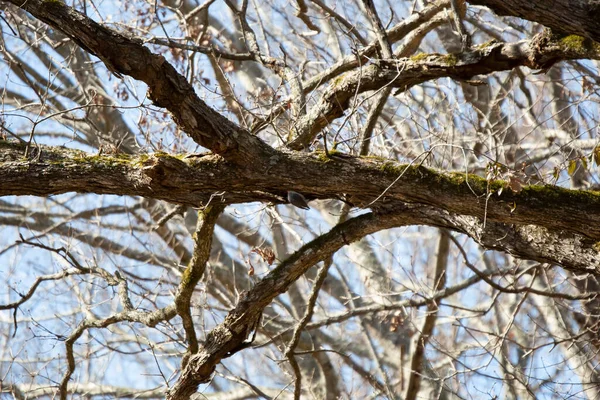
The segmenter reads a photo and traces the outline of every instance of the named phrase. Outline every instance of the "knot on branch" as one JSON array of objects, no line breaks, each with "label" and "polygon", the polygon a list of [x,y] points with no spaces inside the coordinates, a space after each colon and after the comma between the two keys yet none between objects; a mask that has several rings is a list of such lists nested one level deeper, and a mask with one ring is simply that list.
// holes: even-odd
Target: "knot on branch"
[{"label": "knot on branch", "polygon": [[143,170],[145,175],[151,180],[167,187],[178,187],[178,180],[172,178],[176,175],[180,175],[182,171],[188,168],[188,165],[183,161],[176,157],[164,153],[160,153],[152,156],[143,162]]}]

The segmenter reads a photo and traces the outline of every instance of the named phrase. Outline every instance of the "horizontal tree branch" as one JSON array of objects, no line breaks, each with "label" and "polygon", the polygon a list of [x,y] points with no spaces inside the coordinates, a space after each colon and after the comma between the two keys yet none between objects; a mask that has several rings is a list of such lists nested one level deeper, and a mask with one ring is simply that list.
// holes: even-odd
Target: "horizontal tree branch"
[{"label": "horizontal tree branch", "polygon": [[[245,294],[223,323],[215,328],[190,361],[171,393],[172,398],[183,398],[210,377],[216,365],[224,358],[241,349],[265,307],[313,265],[335,253],[338,249],[371,233],[394,227],[419,224],[447,228],[467,234],[485,247],[505,251],[518,257],[560,264],[575,271],[600,274],[600,259],[592,238],[599,237],[600,200],[595,192],[574,191],[550,186],[527,186],[518,194],[505,189],[500,197],[496,194],[503,182],[488,182],[479,177],[462,173],[442,174],[422,167],[404,166],[384,160],[337,156],[328,160],[321,154],[282,154],[268,170],[257,172],[231,163],[215,155],[172,156],[163,153],[136,157],[125,155],[92,155],[64,148],[43,146],[25,158],[25,144],[0,142],[0,195],[19,194],[49,195],[71,191],[148,196],[174,202],[198,205],[202,202],[219,201],[231,202],[265,200],[284,201],[282,195],[289,189],[301,190],[310,198],[336,198],[344,193],[349,200],[376,209],[377,213],[360,216],[341,225],[305,246],[275,269]],[[173,317],[176,307],[170,306],[168,312],[151,317],[134,311],[124,312],[102,321],[89,321],[80,328],[99,327],[123,321],[138,321],[150,325]],[[69,372],[62,383],[71,378]],[[78,331],[71,337],[76,340]]]},{"label": "horizontal tree branch", "polygon": [[256,201],[285,202],[286,191],[293,190],[303,193],[309,200],[320,199],[342,198],[355,206],[377,210],[392,209],[397,201],[430,205],[454,214],[476,217],[491,222],[519,225],[534,225],[556,232],[562,231],[588,238],[588,248],[600,239],[600,196],[597,192],[573,190],[547,185],[527,185],[518,193],[512,192],[504,181],[487,181],[479,176],[463,173],[442,173],[423,167],[399,164],[386,160],[367,157],[351,157],[338,154],[328,159],[323,153],[283,153],[273,158],[267,169],[257,170],[233,164],[216,155],[169,155],[164,153],[137,156],[119,155],[93,155],[57,147],[38,147],[40,153],[24,159],[26,145],[0,141],[0,196],[13,195],[29,195],[46,196],[70,192],[140,196],[198,207],[218,200],[227,204]]}]

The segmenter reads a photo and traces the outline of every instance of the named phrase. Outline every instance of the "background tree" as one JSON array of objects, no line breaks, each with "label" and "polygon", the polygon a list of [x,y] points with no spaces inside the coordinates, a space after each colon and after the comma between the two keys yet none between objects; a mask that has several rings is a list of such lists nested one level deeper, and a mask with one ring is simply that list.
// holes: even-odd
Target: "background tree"
[{"label": "background tree", "polygon": [[[600,12],[596,1],[454,0],[402,2],[371,1],[217,1],[107,2],[47,0],[2,1],[2,140],[0,146],[1,304],[1,394],[18,398],[306,398],[599,398],[599,357],[600,195],[593,190],[598,184],[598,78],[596,60],[600,58]],[[289,190],[305,195],[312,208],[305,211],[287,204]]]}]

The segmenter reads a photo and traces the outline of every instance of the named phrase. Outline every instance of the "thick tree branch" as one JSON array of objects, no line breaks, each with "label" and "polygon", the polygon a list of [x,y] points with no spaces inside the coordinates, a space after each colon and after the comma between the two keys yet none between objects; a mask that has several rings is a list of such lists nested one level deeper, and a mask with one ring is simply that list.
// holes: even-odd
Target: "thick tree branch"
[{"label": "thick tree branch", "polygon": [[[411,206],[400,212],[385,214],[366,214],[352,219],[341,224],[304,246],[273,270],[251,289],[243,294],[236,307],[229,313],[224,322],[212,330],[196,355],[192,356],[177,383],[171,388],[168,398],[172,400],[187,398],[196,391],[197,386],[208,381],[217,364],[223,359],[246,347],[245,340],[256,325],[264,308],[278,295],[285,292],[290,285],[315,264],[328,258],[342,247],[375,232],[390,228],[424,223],[429,225],[458,230],[468,234],[474,234],[472,225],[476,227],[475,221],[464,221],[461,228],[452,224],[461,220],[427,206]],[[473,238],[483,243],[491,242],[499,246],[509,246],[515,243],[506,244],[519,236],[519,231],[512,232],[510,227],[504,226],[501,234],[495,237]],[[587,256],[587,261],[591,261],[593,265],[581,264],[577,267],[600,275],[600,256],[596,253],[595,257]],[[573,251],[572,241],[563,246],[565,252]],[[555,250],[560,244],[560,238],[555,234]],[[523,242],[536,239],[529,237],[519,239]],[[544,258],[543,253],[529,258]],[[530,255],[534,255],[535,249],[528,249]]]},{"label": "thick tree branch", "polygon": [[340,198],[342,194],[356,206],[376,209],[393,208],[398,201],[425,204],[456,214],[481,218],[489,222],[519,225],[536,225],[548,230],[589,238],[579,244],[589,248],[600,239],[600,196],[595,192],[563,189],[555,186],[529,185],[516,194],[508,189],[505,181],[488,181],[475,175],[460,173],[439,173],[430,169],[371,158],[355,158],[341,155],[325,160],[322,154],[282,154],[275,158],[267,170],[256,170],[234,165],[217,156],[171,156],[164,153],[134,157],[124,155],[108,156],[95,156],[80,152],[51,147],[40,147],[40,157],[23,158],[24,145],[0,142],[0,196],[13,195],[32,195],[43,196],[71,192],[141,196],[182,204],[200,206],[217,197],[228,203],[258,201],[287,202],[284,197],[287,190],[298,190],[312,199]]},{"label": "thick tree branch", "polygon": [[[194,398],[199,384],[208,382],[221,361],[251,347],[258,332],[273,346],[281,343],[296,376],[294,398],[310,392],[317,397],[340,397],[358,390],[338,379],[328,352],[333,350],[364,384],[360,394],[394,398],[398,380],[407,399],[438,391],[448,381],[460,396],[462,379],[476,375],[478,366],[469,360],[457,374],[447,374],[462,352],[482,337],[499,340],[482,357],[500,355],[502,371],[485,376],[519,382],[529,391],[538,375],[509,364],[509,350],[523,367],[545,355],[533,352],[552,343],[546,317],[524,319],[523,311],[541,306],[528,298],[553,298],[567,327],[579,322],[582,333],[570,332],[556,343],[589,339],[579,350],[592,367],[600,258],[600,191],[577,191],[549,185],[520,185],[467,173],[482,173],[483,154],[514,174],[527,155],[526,175],[539,166],[539,183],[552,173],[570,175],[576,163],[593,179],[584,157],[599,161],[593,133],[585,155],[572,146],[597,123],[588,106],[594,88],[588,76],[554,84],[552,92],[525,79],[526,67],[544,73],[561,60],[600,59],[599,0],[504,0],[472,0],[470,5],[485,4],[500,13],[528,18],[552,27],[537,35],[513,26],[522,41],[514,43],[491,42],[451,54],[422,54],[410,57],[433,28],[448,22],[451,3],[462,38],[468,36],[462,24],[465,0],[434,0],[417,15],[401,4],[377,11],[374,0],[360,0],[337,13],[320,1],[298,0],[299,18],[312,30],[308,12],[322,12],[324,30],[317,38],[297,31],[304,28],[281,2],[252,4],[245,0],[225,0],[234,15],[233,28],[209,15],[210,0],[197,7],[193,2],[168,0],[161,5],[170,21],[164,26],[157,1],[153,9],[167,40],[130,36],[126,30],[154,33],[156,20],[130,8],[128,24],[93,22],[85,1],[76,9],[62,0],[0,0],[8,18],[1,21],[13,34],[6,37],[5,64],[32,92],[18,93],[19,82],[7,80],[7,108],[0,132],[0,196],[23,196],[0,201],[5,224],[42,231],[33,237],[42,249],[57,235],[94,246],[80,250],[94,257],[104,251],[117,256],[106,259],[116,271],[72,263],[73,269],[41,272],[36,280],[27,270],[8,269],[8,278],[25,288],[0,309],[16,311],[40,297],[50,302],[63,294],[70,311],[45,318],[46,304],[34,305],[24,323],[31,323],[33,336],[43,328],[64,345],[60,358],[8,357],[3,361],[24,371],[53,368],[61,374],[48,389],[36,385],[43,375],[26,374],[8,388],[17,398],[52,396],[137,396],[137,392],[115,387],[88,384],[97,377],[93,357],[107,347],[122,361],[150,348],[167,388],[138,393],[171,399]],[[151,103],[170,111],[177,126],[211,154],[92,154],[36,143],[53,134],[29,131],[26,145],[1,140],[6,132],[53,118],[74,135],[87,135],[92,146],[107,138],[134,140],[130,128],[105,92],[98,103],[94,91],[106,85],[87,78],[95,54],[117,78],[127,74],[136,81],[116,83],[113,94],[124,101],[139,94],[130,84],[146,83]],[[284,217],[274,227],[258,219],[240,223],[241,229],[223,228],[233,235],[254,230],[261,238],[271,227],[274,237],[254,240],[277,247],[277,264],[251,277],[240,267],[251,240],[212,240],[217,217],[229,203],[262,202],[258,216],[273,204],[284,203],[290,190],[301,192],[310,200],[343,200],[342,221],[353,206],[364,209],[357,217],[341,223],[291,254],[282,246]],[[352,250],[347,253],[360,280],[345,282],[345,272],[322,287],[334,301],[349,301],[347,313],[335,315],[324,302],[322,320],[310,323],[320,288],[336,252],[355,241],[379,241],[365,236],[387,229],[418,225],[434,227],[444,231],[432,291],[418,289],[418,282],[406,284],[427,262],[417,257],[408,271],[395,257],[387,271]],[[192,250],[186,248],[188,230],[173,213],[131,208],[133,219],[119,220],[116,214],[91,212],[78,196],[51,197],[65,192],[141,196],[150,205],[164,200],[175,204],[178,213],[190,206],[202,207]],[[385,105],[389,96],[440,78],[461,81],[512,70],[497,91],[492,87],[455,96],[440,85],[427,85],[424,95],[392,102],[414,119],[407,125]],[[246,124],[267,106],[269,118],[255,122],[252,134],[209,107],[194,90],[215,80],[196,51],[208,54],[214,67],[221,55],[237,61],[218,71],[227,87],[222,102]],[[340,127],[332,141],[363,139],[359,157],[334,150],[323,153],[277,150],[253,135],[283,113],[287,118],[262,135],[293,150],[304,150],[318,134]],[[190,304],[211,255],[215,262],[206,289],[225,310],[209,299],[208,307],[227,316],[209,324],[211,331],[199,339]],[[483,248],[542,263],[495,266],[481,271],[468,261],[471,256],[447,230],[467,235]],[[228,378],[251,389],[208,394],[220,398],[281,396],[241,378],[248,366],[235,362]],[[490,329],[474,318],[450,331],[436,327],[442,300],[452,316],[494,314],[501,329]],[[368,341],[331,336],[323,327],[359,316]],[[366,155],[379,114],[389,123],[377,137],[377,152],[413,157],[409,165]],[[334,201],[314,202],[301,231],[290,228],[287,234],[308,236],[317,209],[333,226]],[[181,374],[168,378],[161,365],[173,361],[172,345],[184,335],[188,348],[181,361]],[[140,141],[152,146],[160,123],[143,116],[139,119]],[[174,266],[169,256],[185,266],[181,279],[128,262]],[[405,307],[428,308],[420,335],[411,330]],[[573,286],[560,274],[547,273],[545,286],[533,287],[539,272],[548,272],[549,263],[573,271]],[[180,315],[181,330],[148,329],[142,334],[119,329],[123,324],[157,328]],[[28,195],[46,196],[45,214],[16,205]],[[312,281],[320,262],[324,262],[307,305],[298,282],[303,275]],[[397,246],[394,235],[418,245],[426,241],[406,236],[406,228],[388,232],[384,247]],[[456,267],[445,269],[450,238],[463,254]],[[448,28],[439,42],[422,42],[428,48],[458,48]],[[182,49],[173,52],[173,63],[153,52],[150,43]],[[102,276],[101,286],[68,277],[80,272]],[[557,377],[571,354],[564,350],[548,373]],[[486,146],[461,159],[452,152],[471,143]],[[92,330],[113,332],[106,340],[82,343]],[[407,388],[403,377],[388,381],[388,373],[403,372],[411,364],[413,374]],[[263,65],[282,77],[281,86],[267,90],[276,81],[259,70]],[[369,44],[362,36],[370,20],[378,38]],[[360,363],[366,357],[380,370],[381,381]],[[172,304],[153,288],[171,285]],[[585,370],[575,368],[582,386],[594,381]],[[417,163],[450,167],[459,172],[435,171]],[[381,18],[403,21],[387,32]],[[499,39],[504,32],[487,27],[481,33]],[[500,105],[525,110],[524,115],[502,112]],[[75,321],[64,335],[51,333],[69,321]],[[99,229],[88,232],[80,219],[85,217]],[[185,38],[180,45],[170,40],[171,31]],[[32,58],[19,56],[21,39]],[[554,141],[543,131],[551,128],[560,133]],[[14,335],[13,349],[29,339]],[[535,326],[530,339],[520,324]],[[450,350],[452,341],[467,339],[458,349]],[[3,253],[13,252],[18,243],[7,243]],[[379,96],[369,111],[369,95]],[[261,36],[252,32],[258,17]],[[418,344],[405,351],[412,335]],[[175,140],[172,152],[185,152]],[[401,346],[402,358],[389,356]],[[445,270],[454,284],[445,287]],[[58,52],[62,59],[54,60],[48,49]],[[68,113],[64,101],[77,103]],[[450,361],[434,363],[440,353]],[[121,239],[128,230],[135,242]],[[109,285],[113,295],[97,291]],[[235,75],[230,86],[223,73]],[[430,149],[418,156],[417,145]],[[277,18],[263,20],[265,10]],[[165,244],[152,243],[156,233]],[[72,72],[80,85],[70,85]],[[185,79],[176,66],[188,69]],[[294,327],[306,304],[304,318]],[[238,103],[233,89],[242,90]],[[228,42],[240,52],[227,51]],[[204,46],[219,41],[224,47]],[[120,239],[106,240],[114,232]],[[477,18],[490,16],[478,10]]]},{"label": "thick tree branch", "polygon": [[299,278],[311,267],[319,262],[327,259],[343,246],[381,229],[393,226],[392,218],[367,214],[342,223],[325,234],[304,246],[273,270],[251,289],[243,294],[236,307],[230,311],[224,322],[219,325],[209,332],[205,341],[196,355],[192,356],[177,383],[169,390],[168,399],[186,399],[196,392],[198,385],[208,381],[217,364],[224,358],[242,349],[244,342],[257,323],[263,310],[276,297],[286,291],[289,286]]},{"label": "thick tree branch", "polygon": [[[399,177],[398,188],[388,190],[389,199],[409,197],[417,201],[439,206],[390,204],[391,213],[382,215],[368,214],[347,222],[304,247],[273,271],[245,295],[223,324],[214,329],[196,355],[192,357],[173,393],[187,393],[209,377],[218,361],[240,349],[263,309],[278,295],[315,263],[328,257],[344,245],[376,231],[398,226],[421,224],[448,228],[467,234],[486,247],[506,251],[520,257],[554,263],[582,272],[599,273],[600,257],[589,239],[571,232],[552,231],[534,226],[515,226],[495,221],[488,215],[485,227],[478,218],[451,214],[438,207],[455,208],[466,202],[472,207],[485,206],[486,190],[495,193],[500,182],[488,183],[472,175],[466,181],[463,173],[450,177],[422,168],[404,167],[371,159],[354,159],[330,160],[324,163],[313,156],[297,155],[297,158],[281,159],[281,168],[292,162],[300,163],[291,170],[300,171],[301,164],[310,178],[320,180],[320,186],[299,178],[298,184],[318,189],[321,196],[338,194],[341,184],[346,191],[355,190],[350,195],[359,199],[377,195]],[[232,181],[231,174],[243,174],[230,164],[213,156],[183,159],[162,154],[142,157],[114,156],[88,156],[83,153],[62,149],[42,147],[39,160],[22,160],[22,146],[4,143],[0,154],[3,176],[8,178],[0,184],[0,193],[5,193],[8,186],[22,191],[43,188],[79,191],[96,190],[127,190],[131,195],[145,192],[150,197],[170,192],[169,198],[175,202],[180,193],[200,191],[207,193]],[[588,231],[594,232],[593,221],[599,215],[596,194],[540,186],[526,188],[517,195],[506,190],[499,199],[509,206],[507,221],[533,218],[539,206],[556,217],[557,221],[539,220],[540,224],[561,224],[563,216],[573,222],[573,215],[583,214],[578,210],[585,209],[585,215],[579,215],[581,227],[588,223]],[[71,335],[68,347],[89,327],[107,326],[118,321],[139,321],[149,325],[174,316],[174,306],[167,313],[150,321],[136,311],[120,313],[103,321],[87,322]],[[284,185],[292,178],[279,169],[265,184],[263,176],[242,179],[247,190],[234,195],[249,202],[254,196],[249,188],[258,187],[261,191]],[[160,163],[169,166],[167,173],[157,174],[153,167]],[[488,210],[494,210],[494,204],[499,202],[494,194],[488,200]],[[344,176],[351,176],[354,184],[339,182]],[[63,382],[65,388],[72,371],[71,367]],[[156,182],[147,177],[162,177]],[[10,178],[22,174],[19,179]]]}]

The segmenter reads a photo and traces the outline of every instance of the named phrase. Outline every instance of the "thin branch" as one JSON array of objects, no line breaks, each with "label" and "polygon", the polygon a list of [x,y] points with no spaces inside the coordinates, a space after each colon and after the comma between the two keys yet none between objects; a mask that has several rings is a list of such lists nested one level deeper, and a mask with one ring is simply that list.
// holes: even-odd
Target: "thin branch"
[{"label": "thin branch", "polygon": [[312,290],[308,300],[306,311],[304,315],[297,325],[287,346],[284,352],[284,354],[292,366],[296,377],[294,392],[294,399],[299,400],[301,395],[302,381],[301,371],[295,357],[295,349],[298,344],[302,332],[306,326],[311,320],[319,293],[320,290],[327,276],[328,271],[332,264],[332,260],[330,257],[319,270]]},{"label": "thin branch", "polygon": [[153,38],[144,39],[144,43],[149,43],[166,47],[192,51],[215,56],[221,59],[237,61],[251,61],[256,58],[250,53],[232,53],[219,48],[215,46],[205,46],[178,42],[176,39],[165,39],[157,37],[151,37]]},{"label": "thin branch", "polygon": [[34,294],[37,288],[42,282],[49,281],[59,280],[69,276],[76,275],[86,274],[87,272],[81,270],[76,268],[70,268],[54,274],[38,276],[30,287],[28,291],[24,294],[19,293],[20,299],[17,301],[5,304],[0,304],[0,310],[16,309],[22,304],[29,300]]},{"label": "thin branch", "polygon": [[[405,398],[408,400],[415,400],[420,390],[423,371],[426,362],[425,357],[425,349],[431,337],[436,324],[439,307],[439,301],[434,300],[429,302],[428,301],[425,319],[421,330],[416,339],[415,348],[412,354],[410,369],[410,376]],[[441,230],[438,245],[435,273],[433,279],[433,291],[441,291],[445,287],[446,279],[446,273],[449,256],[449,247],[451,234],[445,230]],[[484,279],[484,275],[479,278]]]},{"label": "thin branch", "polygon": [[[355,54],[350,55],[343,58],[331,66],[302,83],[305,95],[328,82],[332,79],[342,74],[367,63],[370,57],[376,53],[378,48],[379,42],[376,40],[368,44],[363,40],[366,47],[362,48]],[[433,18],[441,11],[450,5],[449,0],[444,0],[428,6],[420,12],[415,13],[398,24],[386,32],[386,36],[392,44],[402,39],[412,31],[419,28],[422,24]],[[252,132],[257,132],[282,113],[286,111],[287,104],[294,99],[285,99],[272,109],[267,116],[260,119],[255,122],[251,129]],[[319,0],[311,0],[320,6],[322,2]]]}]

